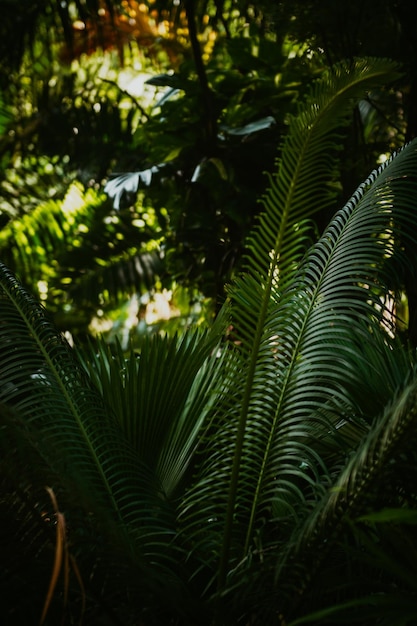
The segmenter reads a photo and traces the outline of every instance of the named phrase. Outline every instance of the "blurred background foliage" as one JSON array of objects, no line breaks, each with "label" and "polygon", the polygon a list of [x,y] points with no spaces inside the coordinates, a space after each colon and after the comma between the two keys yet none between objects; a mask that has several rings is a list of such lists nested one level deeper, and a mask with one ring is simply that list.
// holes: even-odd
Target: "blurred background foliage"
[{"label": "blurred background foliage", "polygon": [[[416,77],[413,63],[417,50],[417,8],[412,0],[364,0],[338,4],[331,1],[251,2],[244,0],[63,0],[0,0],[0,226],[0,257],[44,304],[61,330],[80,339],[94,332],[136,341],[142,333],[163,330],[170,333],[194,323],[209,324],[222,302],[225,285],[239,266],[244,250],[244,240],[260,209],[259,202],[273,168],[288,119],[310,82],[334,62],[368,54],[397,60],[403,76],[395,85],[385,85],[364,97],[352,118],[347,140],[341,140],[342,180],[335,180],[341,202],[350,196],[356,185],[392,151],[416,135],[417,114]],[[417,297],[411,280],[407,292],[412,317]],[[328,222],[329,214],[317,217],[317,233]]]}]

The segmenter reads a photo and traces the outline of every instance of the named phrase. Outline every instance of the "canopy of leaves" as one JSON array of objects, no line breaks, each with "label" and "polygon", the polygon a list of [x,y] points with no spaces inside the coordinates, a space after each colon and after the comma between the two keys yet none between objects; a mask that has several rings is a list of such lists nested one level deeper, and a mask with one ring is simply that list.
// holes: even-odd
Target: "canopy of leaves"
[{"label": "canopy of leaves", "polygon": [[[225,297],[225,285],[242,265],[246,238],[260,211],[258,200],[268,181],[299,98],[314,78],[340,59],[366,54],[401,61],[403,74],[368,87],[338,142],[341,177],[335,171],[332,184],[343,202],[381,156],[402,144],[405,136],[411,136],[414,100],[408,50],[412,9],[405,3],[386,2],[386,11],[376,11],[373,2],[317,5],[313,3],[253,3],[225,0],[138,3],[134,0],[74,1],[37,0],[27,5],[1,0],[2,20],[1,118],[0,224],[7,227],[1,245],[1,256],[28,286],[37,288],[28,268],[27,245],[12,246],[14,232],[31,243],[41,205],[52,211],[51,199],[60,206],[76,182],[88,190],[105,191],[110,199],[95,210],[87,200],[78,225],[88,230],[88,237],[77,235],[77,259],[70,253],[51,259],[51,248],[61,250],[59,229],[52,227],[48,235],[50,243],[42,253],[43,238],[33,242],[31,255],[37,281],[48,286],[47,304],[60,326],[76,334],[84,333],[100,311],[117,318],[111,311],[125,298],[175,287],[189,290],[188,304],[181,313],[196,312],[195,302],[211,303],[211,314],[218,311]],[[330,203],[314,216],[320,233],[335,208]],[[373,10],[378,16],[374,37],[363,31]],[[411,280],[406,288],[414,311]],[[353,26],[337,30],[341,22]],[[61,288],[63,276],[69,295]]]}]

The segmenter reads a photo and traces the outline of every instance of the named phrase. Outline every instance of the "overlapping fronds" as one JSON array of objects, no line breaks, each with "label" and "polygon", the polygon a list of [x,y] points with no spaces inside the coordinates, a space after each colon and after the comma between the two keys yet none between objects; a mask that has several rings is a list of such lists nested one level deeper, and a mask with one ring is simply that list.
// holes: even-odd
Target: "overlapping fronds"
[{"label": "overlapping fronds", "polygon": [[[74,548],[78,555],[81,570],[88,579],[87,594],[93,587],[101,602],[104,588],[109,600],[112,596],[111,581],[124,576],[125,588],[114,588],[114,602],[126,602],[131,588],[141,588],[130,611],[140,611],[141,601],[148,607],[157,589],[165,588],[166,600],[164,610],[177,601],[182,584],[179,577],[184,556],[183,545],[175,543],[175,499],[183,492],[185,479],[193,469],[195,452],[208,425],[207,417],[218,400],[222,385],[212,383],[218,377],[226,356],[217,351],[225,323],[221,317],[209,332],[190,331],[180,338],[145,337],[140,355],[132,352],[127,359],[121,349],[113,351],[101,341],[82,360],[50,324],[43,308],[24,290],[11,272],[2,265],[0,269],[1,298],[0,303],[0,403],[8,408],[5,416],[1,412],[0,447],[8,469],[8,476],[0,500],[0,511],[11,504],[19,510],[15,547],[35,544],[35,551],[47,555],[53,541],[44,526],[40,511],[45,484],[59,490],[59,499],[65,509]],[[21,490],[28,496],[27,510],[21,515]]]},{"label": "overlapping fronds", "polygon": [[[160,488],[151,469],[146,466],[121,432],[114,416],[77,361],[71,348],[49,322],[43,309],[28,295],[8,269],[1,265],[0,270],[0,347],[2,354],[0,365],[0,402],[19,415],[19,420],[10,420],[4,426],[10,433],[3,446],[11,447],[8,442],[14,437],[16,446],[22,438],[28,447],[34,446],[46,469],[33,477],[35,483],[47,475],[57,478],[72,511],[82,510],[86,519],[94,519],[104,536],[113,536],[116,545],[137,559],[137,563],[145,563],[152,553],[167,556],[165,548],[171,537],[171,514],[160,496]],[[31,466],[26,464],[24,454],[19,479],[28,486],[32,482]]]},{"label": "overlapping fronds", "polygon": [[[235,369],[229,368],[230,393],[218,416],[207,461],[202,463],[201,472],[183,507],[184,532],[206,550],[203,558],[212,566],[219,555],[218,585],[220,589],[253,560],[255,553],[262,561],[271,548],[285,542],[291,528],[324,493],[330,481],[330,467],[318,451],[320,442],[331,434],[333,453],[343,440],[342,424],[349,423],[349,416],[361,414],[360,402],[353,391],[368,364],[375,377],[385,356],[393,353],[385,305],[381,298],[400,269],[402,244],[416,223],[414,171],[417,165],[416,144],[410,145],[384,168],[372,174],[336,218],[301,266],[309,229],[308,217],[333,200],[328,185],[341,124],[345,120],[352,98],[386,71],[385,63],[360,62],[351,70],[339,68],[331,78],[318,85],[292,125],[278,165],[278,173],[265,200],[265,211],[250,241],[246,272],[231,288],[232,316],[238,354]],[[381,349],[367,350],[374,334],[382,334]],[[222,548],[216,556],[214,546],[221,540]]]},{"label": "overlapping fronds", "polygon": [[0,249],[4,263],[18,275],[26,277],[26,286],[50,303],[51,308],[56,306],[56,300],[86,304],[93,309],[103,302],[118,303],[123,296],[152,289],[156,275],[162,271],[162,260],[157,248],[147,249],[146,245],[150,235],[133,227],[131,216],[110,215],[102,197],[90,189],[85,192],[80,186],[73,184],[69,188],[63,201],[49,201],[23,216],[21,220],[9,222],[0,235]]},{"label": "overlapping fronds", "polygon": [[[340,179],[338,156],[343,129],[349,122],[354,106],[374,85],[394,80],[398,75],[395,65],[391,62],[379,59],[358,59],[350,65],[342,64],[335,66],[320,79],[314,83],[311,91],[299,106],[297,113],[292,116],[277,166],[277,173],[270,175],[268,190],[263,199],[264,210],[248,242],[248,252],[242,282],[251,282],[245,290],[253,294],[246,303],[248,311],[261,310],[260,303],[270,302],[269,294],[279,294],[290,281],[309,244],[311,232],[311,218],[319,211],[334,209],[339,189],[334,181]],[[237,327],[244,337],[252,335],[253,327],[243,323]],[[238,297],[240,282],[232,291],[232,296]],[[238,306],[239,315],[244,303],[240,299]],[[264,320],[263,315],[257,327],[262,327]]]},{"label": "overlapping fronds", "polygon": [[[405,265],[416,264],[405,254],[416,241],[417,141],[410,143],[363,183],[314,246],[309,247],[310,221],[318,210],[331,207],[336,195],[331,188],[341,130],[356,99],[375,83],[395,77],[395,68],[385,61],[357,61],[348,67],[340,66],[318,83],[291,122],[259,222],[250,239],[244,272],[233,284],[224,313],[232,312],[227,341],[217,345],[226,321],[220,316],[218,328],[207,334],[188,332],[181,338],[146,338],[139,354],[125,355],[100,343],[81,362],[48,322],[45,314],[5,267],[0,265],[0,400],[13,414],[3,416],[0,445],[5,451],[13,442],[11,459],[20,458],[18,447],[39,457],[37,479],[59,480],[59,501],[68,505],[70,523],[73,501],[104,538],[116,542],[123,561],[132,559],[147,611],[169,596],[176,608],[175,620],[194,613],[187,623],[203,622],[234,623],[262,623],[263,614],[290,616],[294,598],[315,573],[310,554],[327,542],[350,513],[360,514],[369,498],[367,490],[380,466],[395,461],[393,451],[415,422],[415,382],[374,422],[375,416],[389,403],[412,369],[413,357],[396,341],[395,313],[387,306],[401,282]],[[10,486],[11,500],[19,508],[19,484]],[[30,467],[23,464],[21,480],[30,486]],[[91,566],[107,561],[108,544]],[[111,568],[108,563],[98,570],[105,579]],[[129,578],[121,574],[122,585],[131,588]],[[36,532],[38,519],[29,524]],[[41,536],[42,548],[49,543]]]},{"label": "overlapping fronds", "polygon": [[[372,425],[368,433],[357,445],[355,452],[334,479],[331,487],[304,522],[301,528],[297,528],[288,542],[285,550],[281,551],[276,573],[276,587],[279,591],[279,608],[284,614],[289,607],[296,613],[297,607],[294,596],[301,602],[304,594],[313,584],[313,579],[326,560],[342,532],[349,530],[349,526],[360,514],[364,514],[381,493],[385,493],[398,471],[398,461],[409,449],[415,457],[417,410],[417,380],[414,372],[408,384]],[[379,514],[364,516],[364,520],[391,520],[401,522],[415,519],[415,510],[399,508],[395,510],[390,509]],[[411,494],[404,487],[407,480],[402,480],[403,488],[397,492],[391,506],[405,507],[415,504],[409,498]],[[381,553],[375,567],[380,569],[385,566],[391,567],[397,576],[402,567],[395,567],[395,560]],[[381,605],[369,598],[359,600],[359,604],[375,604],[377,611],[391,600],[389,595],[381,594]],[[329,615],[344,610],[342,606],[328,611]],[[380,539],[375,539],[375,551],[381,550]],[[345,610],[352,609],[356,606],[354,601],[346,604]],[[394,591],[392,600],[398,608],[399,604]],[[408,549],[416,549],[411,541]],[[372,565],[372,558],[367,556],[368,563]],[[305,623],[301,618],[293,623]],[[402,611],[399,620],[404,618]],[[413,468],[412,473],[415,480],[415,472]],[[341,581],[335,580],[335,586]]]},{"label": "overlapping fronds", "polygon": [[223,325],[220,318],[211,330],[202,332],[194,329],[187,331],[181,336],[170,337],[157,335],[145,336],[138,354],[132,351],[128,357],[118,344],[114,349],[101,341],[95,343],[84,358],[85,367],[108,404],[112,409],[124,434],[141,459],[154,472],[164,496],[170,499],[176,494],[187,471],[190,467],[207,417],[218,399],[218,390],[213,387],[213,382],[218,377],[226,355],[217,351]]}]

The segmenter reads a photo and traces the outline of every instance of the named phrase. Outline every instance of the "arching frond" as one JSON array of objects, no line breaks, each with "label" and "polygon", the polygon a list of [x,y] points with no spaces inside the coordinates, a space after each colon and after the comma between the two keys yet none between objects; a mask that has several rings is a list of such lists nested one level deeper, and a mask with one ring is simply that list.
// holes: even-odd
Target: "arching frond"
[{"label": "arching frond", "polygon": [[[206,334],[189,332],[182,338],[146,338],[139,355],[133,353],[128,357],[99,343],[83,362],[52,327],[45,314],[6,268],[0,265],[0,448],[12,467],[22,466],[15,485],[13,471],[6,474],[7,496],[0,499],[0,512],[12,501],[14,509],[22,511],[19,526],[24,534],[29,513],[22,504],[20,483],[38,499],[40,480],[56,481],[74,527],[80,559],[92,554],[87,570],[101,598],[111,586],[112,550],[118,553],[127,597],[134,587],[147,610],[178,594],[175,617],[194,614],[188,623],[212,623],[213,596],[218,623],[262,623],[263,602],[276,593],[268,612],[292,614],[286,603],[307,570],[306,581],[316,571],[300,558],[325,542],[324,533],[335,531],[353,508],[361,513],[367,497],[366,488],[379,464],[394,461],[393,444],[401,441],[414,420],[415,385],[407,389],[381,418],[374,420],[409,374],[414,357],[399,347],[384,296],[400,284],[408,250],[417,227],[417,142],[412,143],[370,176],[337,214],[316,245],[309,248],[310,221],[319,209],[331,207],[335,196],[330,184],[337,164],[337,145],[349,111],[367,87],[396,75],[391,63],[371,60],[338,67],[318,83],[292,120],[275,176],[264,199],[264,211],[250,239],[244,271],[230,289],[231,325],[228,338],[218,349],[219,334],[226,325],[221,317],[218,329]],[[44,552],[51,546],[37,517],[28,523]],[[40,472],[31,477],[30,458],[35,458]],[[186,597],[190,604],[179,611],[180,599]],[[88,520],[83,528],[77,533],[79,517]],[[81,549],[94,537],[92,550]],[[198,600],[195,608],[191,596],[196,588]],[[270,575],[277,571],[276,587]],[[145,612],[136,621],[147,621]]]},{"label": "arching frond", "polygon": [[319,211],[334,209],[338,191],[334,181],[338,179],[338,155],[344,127],[349,123],[353,108],[366,91],[382,81],[392,81],[399,75],[394,63],[382,59],[357,59],[350,65],[343,63],[335,66],[320,79],[314,82],[311,90],[290,119],[288,130],[281,149],[281,155],[277,162],[277,172],[269,176],[269,187],[263,199],[264,211],[248,242],[249,253],[246,262],[246,268],[249,274],[261,283],[262,288],[282,290],[291,278],[310,241],[308,237],[310,225],[309,219]]},{"label": "arching frond", "polygon": [[[151,560],[155,570],[152,585],[171,560],[176,561],[168,547],[173,534],[173,514],[162,495],[155,473],[138,456],[134,448],[123,435],[111,410],[100,395],[77,360],[73,351],[50,323],[43,309],[28,295],[8,269],[0,265],[0,403],[19,418],[2,420],[0,444],[5,459],[14,450],[12,457],[19,466],[19,473],[15,475],[15,485],[9,485],[8,490],[27,490],[29,502],[36,506],[33,499],[44,486],[47,478],[57,482],[61,500],[67,508],[74,537],[80,532],[81,547],[85,530],[90,526],[99,533],[89,551],[80,550],[80,559],[87,559],[87,576],[92,575],[98,561],[109,560],[109,570],[112,556],[123,554],[123,562],[127,568],[135,564],[135,575],[142,579],[144,594],[150,580],[145,572]],[[31,454],[39,458],[36,473],[30,463]],[[167,585],[174,585],[174,576],[165,571]]]},{"label": "arching frond", "polygon": [[154,287],[156,276],[162,273],[162,260],[158,248],[148,249],[147,245],[150,235],[145,230],[141,231],[133,225],[131,216],[110,215],[102,197],[90,189],[85,191],[75,184],[70,186],[63,201],[50,201],[40,205],[17,221],[11,221],[0,234],[0,249],[4,263],[18,275],[25,276],[26,287],[49,303],[51,309],[55,308],[58,300],[81,305],[94,312],[104,302],[113,304],[118,303],[122,297],[150,290]]},{"label": "arching frond", "polygon": [[210,331],[200,332],[194,328],[181,335],[172,337],[156,335],[144,337],[138,355],[132,350],[127,357],[119,344],[113,349],[101,341],[95,343],[84,359],[85,367],[108,404],[112,408],[123,433],[140,458],[154,472],[164,496],[170,500],[176,495],[187,472],[192,468],[194,455],[203,431],[207,426],[205,421],[218,400],[218,392],[212,383],[219,377],[226,355],[218,352],[218,345],[224,325],[220,317]]},{"label": "arching frond", "polygon": [[[417,411],[417,381],[415,374],[403,390],[372,425],[370,429],[334,480],[330,488],[305,521],[301,528],[297,528],[285,549],[281,551],[276,574],[276,585],[279,590],[279,610],[285,614],[289,607],[294,611],[319,570],[343,532],[349,531],[349,524],[361,515],[367,513],[373,499],[370,494],[384,491],[384,478],[389,485],[389,478],[398,471],[396,461],[409,449],[415,454]],[[372,598],[366,597],[328,611],[329,615],[365,604],[373,604]],[[392,519],[407,522],[416,511],[398,509]],[[386,604],[388,609],[390,601],[390,589],[387,589],[387,595],[381,594],[381,605],[376,600],[376,611]],[[408,494],[397,497],[397,507],[413,503],[407,501]],[[394,591],[392,600],[397,609],[400,605]],[[379,569],[388,561],[382,553]],[[293,623],[308,623],[310,619],[301,619]],[[403,623],[404,614],[402,610],[397,618]],[[385,515],[385,520],[390,520],[388,510]],[[363,518],[373,520],[372,514]],[[403,599],[407,604],[407,596]]]},{"label": "arching frond", "polygon": [[[331,432],[333,452],[343,440],[343,427],[352,415],[361,416],[360,400],[353,392],[368,364],[375,376],[384,358],[395,352],[381,297],[403,265],[403,243],[412,240],[417,218],[415,208],[417,152],[415,143],[409,145],[384,167],[374,172],[336,216],[318,243],[298,266],[307,230],[300,216],[314,212],[316,189],[314,164],[317,159],[320,174],[319,144],[327,150],[326,131],[332,137],[332,121],[324,122],[319,109],[311,105],[317,117],[306,118],[294,132],[299,142],[305,139],[306,174],[299,179],[295,174],[291,184],[285,188],[285,181],[293,171],[297,150],[283,151],[283,164],[285,195],[273,187],[264,216],[251,245],[254,261],[248,260],[246,273],[231,289],[232,312],[239,345],[239,378],[232,369],[229,380],[230,395],[218,418],[208,461],[202,464],[201,473],[185,504],[184,515],[185,532],[194,537],[199,547],[205,544],[207,561],[213,567],[216,559],[213,548],[222,536],[223,546],[220,556],[219,584],[222,589],[229,571],[230,585],[252,560],[255,553],[262,560],[271,548],[285,542],[291,529],[324,494],[331,481],[331,461],[319,453],[320,443]],[[294,194],[297,183],[306,191],[287,204],[287,194]],[[306,149],[317,133],[317,152]],[[307,170],[314,181],[310,197]],[[382,340],[372,348],[375,334]],[[302,172],[302,157],[295,171]]]}]

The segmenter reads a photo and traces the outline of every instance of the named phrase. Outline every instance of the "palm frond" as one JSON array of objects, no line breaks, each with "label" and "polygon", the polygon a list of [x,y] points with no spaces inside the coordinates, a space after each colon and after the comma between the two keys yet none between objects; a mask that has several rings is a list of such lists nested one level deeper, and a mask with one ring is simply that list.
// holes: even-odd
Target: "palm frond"
[{"label": "palm frond", "polygon": [[[354,504],[360,512],[376,465],[393,460],[393,445],[404,437],[414,418],[415,386],[374,424],[376,408],[389,401],[414,358],[396,350],[395,329],[382,296],[400,284],[408,246],[417,225],[416,196],[417,142],[413,142],[368,178],[334,219],[317,244],[306,253],[311,217],[334,202],[335,193],[330,184],[337,161],[337,145],[349,111],[366,88],[397,76],[391,63],[372,60],[339,67],[319,82],[294,118],[258,225],[249,241],[245,271],[229,289],[233,323],[230,340],[216,350],[225,319],[220,317],[219,328],[205,335],[189,332],[181,339],[146,338],[139,355],[111,351],[101,343],[81,361],[49,323],[45,314],[4,265],[0,267],[0,401],[17,419],[1,412],[0,451],[12,449],[11,462],[21,459],[20,451],[36,457],[41,474],[32,477],[27,462],[14,483],[12,472],[7,474],[7,489],[14,506],[20,510],[20,483],[39,494],[40,479],[58,480],[61,496],[76,529],[81,516],[87,518],[85,542],[93,538],[95,529],[106,548],[95,547],[87,571],[94,581],[97,569],[103,572],[94,585],[108,591],[112,548],[135,577],[121,576],[128,596],[139,580],[138,601],[154,607],[164,591],[184,597],[197,588],[199,610],[213,593],[217,610],[225,608],[223,622],[246,619],[254,609],[259,622],[265,596],[276,591],[270,580],[253,605],[251,593],[260,590],[282,554],[277,584],[282,597],[272,603],[272,610],[289,612],[285,598],[296,588],[305,569],[300,554],[324,543],[323,532],[335,530]],[[384,377],[390,383],[379,402],[361,398],[361,388],[378,394]],[[83,558],[83,528],[75,536],[79,558]],[[49,544],[40,531],[38,545],[45,551]],[[18,523],[23,532],[32,506]],[[8,496],[0,501],[0,511],[8,506]],[[356,446],[360,455],[345,460]],[[186,594],[180,577],[188,576]],[[282,577],[295,564],[288,581]],[[349,501],[348,491],[354,490],[356,499]],[[37,532],[38,519],[29,525]],[[188,487],[184,477],[194,476]]]},{"label": "palm frond", "polygon": [[[271,285],[279,283],[281,291],[293,274],[309,243],[309,219],[318,212],[329,208],[334,209],[339,190],[333,181],[340,179],[338,175],[340,144],[344,128],[349,122],[354,107],[367,91],[382,81],[390,82],[398,77],[398,68],[392,62],[381,59],[357,59],[350,65],[343,63],[335,66],[320,79],[316,81],[295,114],[291,116],[287,134],[282,146],[281,155],[277,162],[277,173],[270,175],[268,190],[263,199],[264,211],[248,242],[249,253],[246,264],[246,270],[268,290],[268,278]],[[279,265],[279,274],[275,271]]]},{"label": "palm frond", "polygon": [[[294,612],[297,602],[302,602],[303,595],[310,586],[317,572],[343,534],[349,534],[351,521],[356,519],[370,521],[406,523],[415,520],[415,510],[400,509],[383,511],[378,515],[366,515],[377,495],[386,492],[387,486],[395,473],[405,474],[398,461],[409,449],[415,456],[415,436],[417,416],[417,382],[415,374],[410,382],[374,423],[335,479],[323,499],[306,519],[301,529],[297,528],[293,538],[287,545],[287,550],[281,552],[276,574],[276,584],[280,591],[280,610],[285,614],[289,606]],[[402,565],[396,565],[399,550],[404,552],[404,541],[393,548],[396,538],[395,529],[386,533],[390,546],[385,554],[381,546],[384,535],[375,537],[371,540],[362,533],[362,549],[356,554],[350,546],[344,558],[353,557],[357,563],[363,558],[368,568],[374,563],[378,575],[385,569],[408,589],[409,593],[416,592],[413,588],[413,575],[407,575],[404,564],[407,559],[405,553],[401,554]],[[342,606],[335,606],[324,611],[322,617],[327,613],[334,617],[336,613],[354,609],[361,605],[375,606],[376,615],[384,604],[387,609],[391,601],[397,606],[399,623],[405,616],[391,585],[386,585],[386,594],[377,593],[380,598],[365,597],[367,589],[363,584],[361,597]],[[403,486],[395,495],[397,506],[407,506],[410,495],[416,498],[415,487],[411,495]],[[317,620],[319,615],[313,614],[310,618],[296,620],[293,625]],[[415,550],[414,542],[410,540],[407,550]],[[397,551],[396,559],[390,556]],[[297,592],[295,601],[294,588]]]},{"label": "palm frond", "polygon": [[[274,237],[282,219],[280,197],[270,202],[265,219],[265,233],[261,227],[254,236],[259,247],[259,258],[232,290],[232,302],[240,341],[240,380],[230,379],[231,393],[215,433],[209,461],[202,465],[200,478],[186,503],[186,531],[200,543],[203,527],[208,554],[219,537],[224,537],[219,578],[221,588],[229,571],[248,564],[254,553],[264,555],[271,543],[279,545],[294,524],[323,496],[330,481],[330,468],[318,452],[318,443],[327,433],[336,431],[349,415],[361,415],[360,401],[351,391],[360,381],[359,374],[373,358],[371,346],[375,335],[382,336],[386,355],[391,354],[393,341],[384,321],[385,308],[380,296],[401,269],[403,243],[408,238],[412,239],[417,217],[414,207],[415,188],[416,144],[411,144],[386,166],[371,175],[334,219],[331,225],[294,275],[295,265],[304,233],[299,237],[296,226],[301,218],[301,202],[293,221],[285,214],[286,225],[277,241]],[[307,136],[315,126],[312,119],[304,129]],[[193,509],[192,500],[202,507]],[[375,375],[378,366],[370,364]],[[319,134],[322,142],[325,128]],[[225,497],[225,486],[231,485]]]},{"label": "palm frond", "polygon": [[[366,366],[376,375],[382,376],[384,359],[393,359],[395,342],[385,327],[384,308],[381,302],[381,293],[388,290],[394,269],[384,263],[384,257],[395,255],[398,269],[400,264],[399,252],[408,236],[413,240],[413,230],[417,217],[414,207],[416,152],[416,145],[412,144],[391,161],[389,165],[372,174],[344,209],[339,212],[316,246],[311,249],[294,280],[271,315],[269,326],[276,337],[277,397],[277,409],[275,414],[278,440],[276,450],[272,444],[270,461],[276,478],[273,489],[277,495],[279,489],[283,444],[288,432],[299,424],[303,430],[299,434],[291,431],[291,446],[297,447],[296,441],[306,439],[310,448],[326,431],[339,429],[339,434],[344,434],[340,426],[341,407],[355,412],[361,410],[361,400],[351,390],[362,383],[360,377]],[[331,411],[321,423],[322,410],[335,404],[340,405],[333,418],[329,419]],[[408,372],[409,361],[405,359],[402,364],[404,373]],[[309,453],[305,454],[305,463],[309,466]]]},{"label": "palm frond", "polygon": [[[161,496],[161,490],[154,473],[138,456],[133,447],[120,431],[114,416],[77,360],[73,351],[66,342],[54,329],[48,320],[43,309],[30,297],[7,268],[2,265],[0,269],[0,344],[2,355],[0,366],[0,402],[18,414],[19,421],[8,422],[8,428],[17,447],[20,440],[28,440],[43,460],[46,474],[58,480],[73,519],[74,532],[80,522],[81,510],[87,527],[92,519],[108,543],[104,553],[121,550],[125,555],[125,564],[135,562],[139,576],[149,559],[153,560],[156,579],[158,575],[157,561],[163,569],[170,558],[168,547],[172,537],[172,512]],[[32,482],[40,488],[37,481],[42,480],[23,460],[21,470],[16,479],[30,486]]]},{"label": "palm frond", "polygon": [[[56,295],[65,287],[66,298],[74,303],[75,309],[78,305],[85,306],[87,310],[96,312],[99,308],[116,306],[125,302],[128,297],[154,291],[157,278],[164,273],[164,266],[159,249],[148,250],[139,247],[130,247],[115,254],[105,254],[106,258],[87,258],[85,267],[62,267],[55,280],[51,281],[50,286],[52,293]],[[67,259],[71,264],[76,260],[76,250],[72,249]]]},{"label": "palm frond", "polygon": [[218,398],[217,390],[213,388],[213,381],[219,376],[225,357],[217,352],[224,325],[220,317],[210,331],[188,330],[183,335],[171,337],[156,335],[144,337],[138,355],[132,350],[127,357],[119,344],[112,348],[102,341],[95,342],[83,358],[84,365],[106,401],[113,411],[124,434],[139,456],[155,474],[165,497],[171,499],[178,490],[187,471],[192,465],[193,459],[203,428],[207,428],[206,419]]},{"label": "palm frond", "polygon": [[[162,274],[162,260],[158,249],[147,249],[149,234],[134,227],[130,218],[109,215],[102,196],[98,195],[92,190],[85,192],[75,183],[69,188],[63,201],[50,201],[42,204],[18,221],[11,221],[3,230],[0,237],[0,246],[3,262],[18,275],[25,277],[27,287],[35,294],[49,301],[51,308],[62,310],[64,303],[82,303],[87,309],[95,311],[103,301],[115,304],[124,296],[153,289],[156,275]],[[39,294],[39,284],[44,291]]]}]

